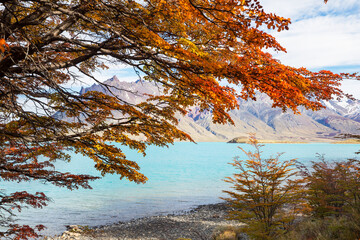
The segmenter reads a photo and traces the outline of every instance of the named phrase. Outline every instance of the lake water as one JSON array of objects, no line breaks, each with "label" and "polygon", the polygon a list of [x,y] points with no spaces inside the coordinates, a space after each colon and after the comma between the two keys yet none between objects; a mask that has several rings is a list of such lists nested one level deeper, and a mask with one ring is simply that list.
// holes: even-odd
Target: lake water
[{"label": "lake water", "polygon": [[[33,182],[27,183],[13,183],[3,182],[0,188],[10,192],[18,190],[24,190],[31,192],[42,191],[54,200],[45,209],[25,209],[18,215],[19,223],[32,225],[43,224],[48,227],[43,234],[57,234],[65,230],[65,225],[76,224],[93,226],[113,223],[153,215],[166,214],[182,210],[188,210],[198,205],[220,202],[219,196],[225,196],[221,191],[229,188],[229,184],[221,180],[230,175],[235,171],[229,164],[236,155],[245,160],[245,155],[236,146],[240,146],[246,149],[250,149],[250,145],[244,144],[210,143],[189,143],[181,142],[173,145],[168,148],[149,147],[145,158],[134,151],[127,150],[128,158],[139,162],[142,171],[149,179],[146,184],[138,184],[119,179],[117,175],[109,175],[91,183],[93,190],[87,190],[82,189],[71,191],[65,189]],[[264,156],[273,156],[280,152],[285,152],[280,159],[284,160],[294,158],[306,164],[317,159],[316,154],[325,154],[326,160],[339,160],[357,156],[353,153],[360,149],[360,145],[352,144],[337,144],[314,143],[310,144],[266,144],[263,149]],[[74,155],[73,161],[69,163],[58,162],[57,166],[59,170],[98,175],[94,169],[92,161],[78,155]]]}]

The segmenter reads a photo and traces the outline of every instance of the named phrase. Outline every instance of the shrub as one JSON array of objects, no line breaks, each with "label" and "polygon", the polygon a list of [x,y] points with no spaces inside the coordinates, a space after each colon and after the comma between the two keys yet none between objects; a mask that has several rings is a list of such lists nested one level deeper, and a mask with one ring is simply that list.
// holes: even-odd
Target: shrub
[{"label": "shrub", "polygon": [[321,219],[312,217],[299,222],[287,233],[279,238],[279,240],[307,240],[311,239],[315,240],[354,240],[360,238],[360,215],[357,214],[356,218],[345,216],[338,217],[332,216]]},{"label": "shrub", "polygon": [[306,197],[308,208],[307,210],[308,216],[294,225],[290,231],[280,238],[284,240],[290,239],[303,240],[313,239],[322,240],[349,240],[360,239],[360,164],[358,160],[353,159],[337,162],[329,162],[325,160],[323,156],[319,156],[320,161],[312,162],[310,170],[303,165],[299,165],[300,170],[304,178],[306,190]]},{"label": "shrub", "polygon": [[246,239],[246,238],[242,232],[242,228],[240,227],[234,226],[228,225],[230,226],[225,226],[217,227],[214,231],[211,238],[213,240],[231,240]]},{"label": "shrub", "polygon": [[358,160],[350,159],[339,162],[331,162],[325,161],[324,157],[320,155],[320,161],[312,162],[311,170],[309,170],[303,165],[299,166],[306,182],[307,192],[307,199],[308,201],[310,214],[316,217],[323,218],[327,216],[335,216],[348,215],[354,212],[360,213],[360,165]]}]

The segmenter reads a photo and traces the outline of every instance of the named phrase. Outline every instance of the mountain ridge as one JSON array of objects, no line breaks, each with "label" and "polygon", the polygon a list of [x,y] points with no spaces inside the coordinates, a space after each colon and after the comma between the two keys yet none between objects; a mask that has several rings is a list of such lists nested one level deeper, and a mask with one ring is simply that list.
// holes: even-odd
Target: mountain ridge
[{"label": "mountain ridge", "polygon": [[[264,94],[257,93],[257,101],[238,99],[239,103],[239,108],[229,112],[236,126],[228,124],[222,125],[212,123],[211,116],[211,111],[206,111],[202,112],[196,107],[190,108],[185,116],[178,114],[176,116],[179,122],[178,128],[187,133],[196,141],[228,141],[236,137],[247,138],[249,133],[256,133],[257,137],[264,140],[289,141],[333,141],[334,137],[343,134],[360,134],[360,101],[347,99],[343,101],[337,101],[333,100],[321,103],[327,107],[316,112],[299,107],[301,114],[294,114],[291,110],[284,112],[278,108],[272,108],[272,102],[269,97]],[[116,95],[118,98],[130,103],[139,103],[147,100],[145,94],[149,94],[156,95],[161,93],[161,87],[153,83],[144,81],[128,82],[122,82],[115,76],[103,82],[106,87],[96,84],[86,88],[81,88],[80,95],[88,91],[100,91],[112,95]]]}]

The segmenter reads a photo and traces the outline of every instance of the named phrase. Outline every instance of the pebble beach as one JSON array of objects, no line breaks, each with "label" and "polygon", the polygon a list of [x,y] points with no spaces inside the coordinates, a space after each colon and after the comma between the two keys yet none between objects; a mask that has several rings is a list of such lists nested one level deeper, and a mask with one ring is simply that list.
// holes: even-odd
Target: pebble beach
[{"label": "pebble beach", "polygon": [[241,226],[237,221],[231,221],[226,219],[226,212],[231,209],[224,203],[217,203],[219,204],[201,205],[189,211],[184,211],[164,216],[154,216],[141,218],[126,222],[120,222],[109,225],[90,228],[76,225],[68,226],[68,230],[59,236],[49,237],[44,237],[43,240],[90,240],[94,239],[103,240],[170,240],[184,239],[199,240],[211,239],[214,233],[221,229],[232,226],[234,227]]}]

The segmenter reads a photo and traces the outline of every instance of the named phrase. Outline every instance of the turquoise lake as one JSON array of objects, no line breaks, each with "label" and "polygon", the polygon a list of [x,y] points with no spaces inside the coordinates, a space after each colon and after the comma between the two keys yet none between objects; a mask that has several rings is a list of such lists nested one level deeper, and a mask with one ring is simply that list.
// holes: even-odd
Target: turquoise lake
[{"label": "turquoise lake", "polygon": [[[167,214],[182,210],[188,210],[198,205],[220,202],[219,197],[225,196],[221,191],[230,188],[229,184],[221,180],[227,176],[231,176],[234,172],[233,167],[228,164],[236,155],[245,160],[245,154],[236,147],[240,146],[246,149],[252,149],[248,144],[208,143],[188,143],[183,142],[168,146],[170,148],[148,147],[146,158],[131,150],[125,151],[131,160],[137,160],[141,167],[141,171],[150,179],[146,184],[131,183],[126,180],[119,180],[119,176],[113,175],[108,175],[91,183],[92,190],[81,189],[72,191],[35,182],[23,183],[2,182],[1,188],[8,192],[23,190],[30,192],[42,191],[54,200],[44,209],[25,209],[18,215],[19,223],[32,225],[43,224],[48,227],[43,234],[57,234],[65,230],[65,225],[76,224],[94,226],[108,224],[152,215]],[[295,158],[306,164],[317,160],[316,153],[325,154],[326,160],[338,160],[356,157],[355,152],[360,149],[360,145],[354,144],[340,144],[313,143],[309,144],[266,144],[263,148],[263,157],[273,156],[277,153],[284,152],[280,159],[285,160]],[[92,161],[80,155],[74,155],[71,163],[58,162],[56,167],[60,170],[77,173],[100,175],[94,170]]]}]

